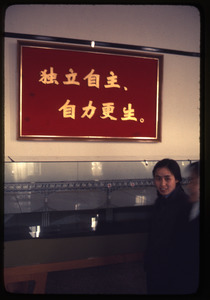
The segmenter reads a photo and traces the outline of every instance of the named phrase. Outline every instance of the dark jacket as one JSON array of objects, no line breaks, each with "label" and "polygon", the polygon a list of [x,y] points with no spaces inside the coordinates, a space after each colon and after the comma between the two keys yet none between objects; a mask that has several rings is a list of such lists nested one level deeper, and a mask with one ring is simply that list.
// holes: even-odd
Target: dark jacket
[{"label": "dark jacket", "polygon": [[197,292],[199,287],[199,283],[200,255],[200,233],[199,235],[200,227],[200,219],[199,214],[197,217],[190,221],[189,221],[188,225],[185,230],[186,231],[183,231],[181,236],[179,240],[180,240],[180,244],[182,245],[180,254],[184,259],[184,267],[182,267],[183,289],[186,293],[193,294]]},{"label": "dark jacket", "polygon": [[163,294],[177,294],[182,293],[183,289],[182,288],[183,284],[182,277],[182,269],[185,259],[182,255],[180,240],[180,237],[183,237],[182,232],[184,232],[188,224],[189,214],[191,207],[187,196],[179,184],[176,188],[166,199],[162,196],[159,196],[155,202],[150,224],[150,230],[148,238],[148,244],[145,256],[145,270],[147,273],[147,281],[148,293]]}]

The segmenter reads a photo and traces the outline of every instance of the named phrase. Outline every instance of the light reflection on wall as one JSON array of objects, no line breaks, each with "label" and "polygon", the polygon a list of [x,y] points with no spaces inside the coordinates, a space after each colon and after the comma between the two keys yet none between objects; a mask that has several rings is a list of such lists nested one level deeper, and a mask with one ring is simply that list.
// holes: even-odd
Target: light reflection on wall
[{"label": "light reflection on wall", "polygon": [[92,162],[91,165],[92,165],[91,169],[92,171],[92,175],[95,176],[101,176],[103,175],[102,164],[101,162]]},{"label": "light reflection on wall", "polygon": [[98,222],[99,214],[95,215],[97,216],[91,218],[91,228],[94,232],[95,231],[98,224]]},{"label": "light reflection on wall", "polygon": [[38,238],[40,234],[41,230],[41,229],[40,225],[36,225],[38,226],[30,226],[29,229],[29,234],[30,234],[32,238]]},{"label": "light reflection on wall", "polygon": [[135,200],[135,204],[133,205],[137,206],[142,205],[146,205],[147,197],[144,195],[136,195]]},{"label": "light reflection on wall", "polygon": [[32,162],[28,163],[22,162],[20,163],[16,163],[12,164],[12,169],[11,171],[12,179],[18,182],[19,181],[31,181],[32,178],[37,175],[41,175],[41,164]]}]

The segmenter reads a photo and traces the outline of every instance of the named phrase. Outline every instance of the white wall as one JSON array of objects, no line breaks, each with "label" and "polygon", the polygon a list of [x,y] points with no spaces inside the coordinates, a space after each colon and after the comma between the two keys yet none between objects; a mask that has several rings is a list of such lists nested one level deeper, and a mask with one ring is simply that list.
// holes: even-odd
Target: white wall
[{"label": "white wall", "polygon": [[[5,161],[9,156],[16,160],[109,160],[160,159],[166,157],[177,159],[199,159],[199,127],[200,59],[196,57],[164,54],[163,82],[162,91],[162,141],[158,143],[101,142],[59,141],[17,141],[18,97],[18,70],[17,39],[5,38]],[[5,31],[9,32],[35,34],[100,41],[120,43],[196,52],[200,52],[200,19],[199,12],[194,6],[186,6],[112,5],[15,5],[7,9],[5,21]]]}]

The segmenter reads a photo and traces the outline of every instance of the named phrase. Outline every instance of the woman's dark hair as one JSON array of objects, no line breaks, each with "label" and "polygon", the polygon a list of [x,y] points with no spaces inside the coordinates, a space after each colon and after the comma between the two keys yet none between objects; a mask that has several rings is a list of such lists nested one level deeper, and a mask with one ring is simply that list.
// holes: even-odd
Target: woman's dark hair
[{"label": "woman's dark hair", "polygon": [[163,159],[156,163],[156,164],[153,169],[153,177],[155,177],[156,170],[159,168],[164,168],[164,167],[169,169],[170,171],[174,176],[176,180],[180,183],[182,180],[180,168],[178,164],[175,160],[169,159]]}]

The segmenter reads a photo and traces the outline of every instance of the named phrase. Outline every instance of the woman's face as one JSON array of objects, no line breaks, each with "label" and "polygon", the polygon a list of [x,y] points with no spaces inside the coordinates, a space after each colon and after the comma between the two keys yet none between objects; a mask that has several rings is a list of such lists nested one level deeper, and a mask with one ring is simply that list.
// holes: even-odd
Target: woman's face
[{"label": "woman's face", "polygon": [[176,187],[176,182],[177,184],[178,180],[176,180],[174,175],[172,174],[168,168],[164,167],[162,168],[158,168],[155,173],[154,180],[155,185],[159,193],[164,196],[169,195]]}]

